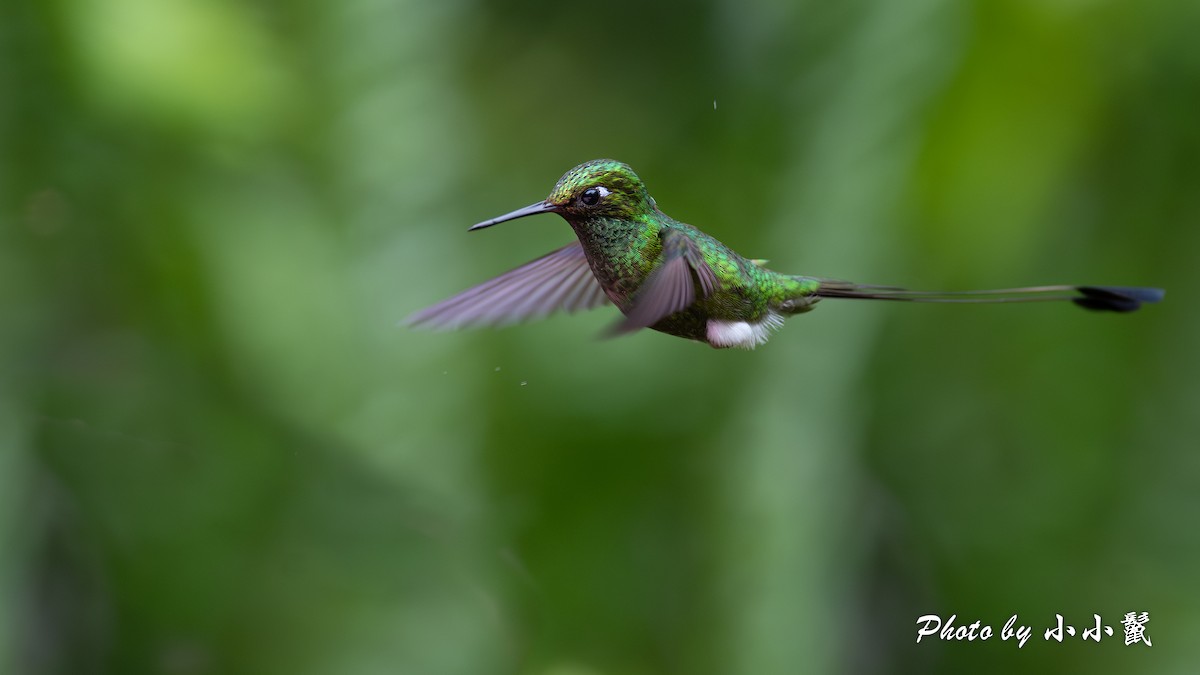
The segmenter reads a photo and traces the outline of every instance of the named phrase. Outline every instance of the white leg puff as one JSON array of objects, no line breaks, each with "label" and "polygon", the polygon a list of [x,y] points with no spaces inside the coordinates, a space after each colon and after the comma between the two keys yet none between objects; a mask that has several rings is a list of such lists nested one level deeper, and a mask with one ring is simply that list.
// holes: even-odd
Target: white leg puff
[{"label": "white leg puff", "polygon": [[753,349],[757,346],[766,342],[772,331],[782,325],[783,319],[778,314],[770,313],[759,322],[708,320],[706,330],[707,343],[716,348],[723,348],[734,347],[746,349]]}]

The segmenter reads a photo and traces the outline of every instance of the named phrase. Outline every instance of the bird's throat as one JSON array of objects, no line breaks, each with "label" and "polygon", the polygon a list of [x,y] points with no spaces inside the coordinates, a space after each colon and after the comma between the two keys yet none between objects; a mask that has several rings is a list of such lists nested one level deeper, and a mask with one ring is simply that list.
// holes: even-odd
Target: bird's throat
[{"label": "bird's throat", "polygon": [[610,298],[619,306],[624,308],[627,301],[650,273],[661,249],[660,231],[663,226],[652,219],[593,218],[575,222],[570,222],[584,250],[593,273]]}]

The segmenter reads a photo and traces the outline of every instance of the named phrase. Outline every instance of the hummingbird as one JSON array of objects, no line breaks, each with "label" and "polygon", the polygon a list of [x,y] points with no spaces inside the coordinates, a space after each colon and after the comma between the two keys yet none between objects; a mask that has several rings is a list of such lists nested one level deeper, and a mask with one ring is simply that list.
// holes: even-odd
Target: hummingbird
[{"label": "hummingbird", "polygon": [[783,274],[765,267],[766,260],[745,258],[711,236],[660,211],[641,179],[628,165],[608,158],[583,163],[565,173],[544,200],[471,226],[469,232],[536,214],[557,213],[574,229],[576,241],[408,317],[405,324],[440,329],[504,325],[543,317],[558,311],[571,312],[614,304],[624,316],[610,331],[618,335],[646,328],[722,348],[752,349],[765,342],[787,317],[811,311],[823,298],[884,300],[929,303],[991,303],[1067,301],[1094,311],[1130,312],[1164,297],[1163,289],[1137,287],[1058,285],[952,292],[918,291],[814,277]]}]

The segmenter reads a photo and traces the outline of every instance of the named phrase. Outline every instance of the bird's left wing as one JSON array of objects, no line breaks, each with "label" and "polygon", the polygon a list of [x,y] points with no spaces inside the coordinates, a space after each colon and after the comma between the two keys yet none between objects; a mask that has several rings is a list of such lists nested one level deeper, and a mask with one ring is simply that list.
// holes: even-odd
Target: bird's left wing
[{"label": "bird's left wing", "polygon": [[651,326],[667,316],[686,308],[695,302],[697,285],[703,298],[707,297],[715,290],[717,283],[716,275],[707,263],[695,241],[679,230],[669,228],[662,231],[662,250],[660,264],[652,271],[632,298],[632,305],[624,319],[614,327],[613,334],[623,334]]},{"label": "bird's left wing", "polygon": [[543,317],[556,311],[570,312],[598,307],[609,300],[589,267],[582,246],[577,241],[544,256],[409,316],[404,322],[409,325],[445,329],[476,326],[500,326]]}]

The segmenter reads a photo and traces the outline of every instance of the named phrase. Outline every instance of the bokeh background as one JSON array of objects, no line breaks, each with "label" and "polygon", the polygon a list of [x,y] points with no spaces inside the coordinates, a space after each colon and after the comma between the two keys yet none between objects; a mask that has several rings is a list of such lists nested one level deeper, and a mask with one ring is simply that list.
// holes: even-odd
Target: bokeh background
[{"label": "bokeh background", "polygon": [[[471,1],[8,0],[0,19],[0,672],[36,675],[77,673],[610,674],[1077,672],[1193,673],[1200,656],[1200,454],[1200,312],[1200,5],[1190,0],[854,0],[843,2],[582,3]],[[1165,286],[1168,301],[1131,316],[1094,315],[1061,305],[957,307],[825,302],[755,352],[719,351],[654,333],[598,341],[613,309],[501,330],[438,334],[400,327],[403,316],[570,241],[565,223],[549,215],[467,235],[466,226],[542,198],[565,169],[607,155],[635,166],[664,210],[787,272],[949,290],[1063,282]],[[1035,630],[1029,643],[915,641],[917,616],[929,613],[1001,627],[1011,614]],[[1057,612],[1082,630],[1097,612],[1116,634],[1098,644],[1044,641]],[[1146,610],[1152,648],[1123,646],[1121,617]]]}]

